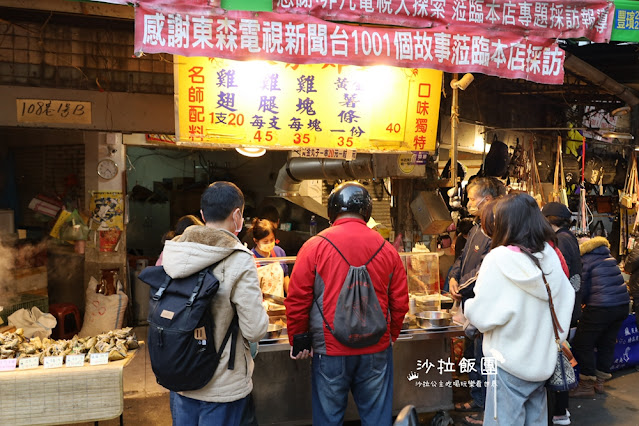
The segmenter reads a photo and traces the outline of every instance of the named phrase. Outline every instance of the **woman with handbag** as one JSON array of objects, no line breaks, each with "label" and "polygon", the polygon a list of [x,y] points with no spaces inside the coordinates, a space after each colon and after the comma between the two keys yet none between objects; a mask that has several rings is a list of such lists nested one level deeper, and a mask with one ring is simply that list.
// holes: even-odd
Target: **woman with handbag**
[{"label": "woman with handbag", "polygon": [[610,368],[614,360],[614,348],[618,331],[629,312],[629,294],[623,277],[615,259],[610,254],[610,244],[606,238],[599,236],[591,239],[580,240],[580,251],[583,265],[582,282],[582,302],[585,306],[578,324],[575,336],[572,343],[574,354],[580,366],[579,387],[570,393],[570,398],[587,398],[594,397],[595,393],[604,393],[603,382],[611,377]]},{"label": "woman with handbag", "polygon": [[547,423],[548,410],[544,385],[555,371],[559,357],[558,346],[567,337],[574,301],[575,293],[563,269],[556,251],[548,242],[556,242],[556,235],[541,213],[535,200],[526,193],[509,195],[498,201],[494,208],[495,224],[490,251],[482,263],[475,286],[475,297],[466,302],[464,313],[470,322],[484,334],[483,351],[485,357],[495,359],[495,374],[490,374],[484,416],[484,425],[541,425]]}]

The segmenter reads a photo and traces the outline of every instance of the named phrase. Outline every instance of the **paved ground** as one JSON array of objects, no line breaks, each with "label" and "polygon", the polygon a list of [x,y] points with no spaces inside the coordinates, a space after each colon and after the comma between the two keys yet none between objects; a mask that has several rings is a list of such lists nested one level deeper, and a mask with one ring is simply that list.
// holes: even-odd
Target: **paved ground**
[{"label": "paved ground", "polygon": [[[613,373],[613,378],[605,384],[606,395],[597,395],[591,399],[571,399],[569,405],[572,424],[578,426],[607,426],[611,425],[626,426],[639,426],[639,372],[632,368]],[[449,412],[457,425],[461,425],[466,413]],[[420,424],[429,425],[433,415],[433,413],[420,415]]]},{"label": "paved ground", "polygon": [[[606,383],[606,395],[598,395],[592,399],[571,400],[570,405],[572,424],[579,426],[606,426],[610,425],[629,426],[639,426],[639,372],[634,369],[628,369],[613,373],[613,379]],[[147,351],[140,352],[124,370],[124,425],[142,425],[165,426],[171,425],[171,421],[168,392],[157,384],[151,369]],[[429,426],[435,413],[425,413],[420,415],[420,424]],[[455,425],[460,425],[464,414],[449,412],[455,421]],[[98,423],[104,426],[119,426],[119,419],[114,419]],[[145,329],[137,329],[138,336],[141,340],[145,339]],[[455,400],[464,400],[468,396],[461,394],[455,394]],[[359,422],[350,422],[349,426],[356,426]],[[83,426],[90,426],[94,423],[84,423]],[[288,398],[292,396],[281,396]]]}]

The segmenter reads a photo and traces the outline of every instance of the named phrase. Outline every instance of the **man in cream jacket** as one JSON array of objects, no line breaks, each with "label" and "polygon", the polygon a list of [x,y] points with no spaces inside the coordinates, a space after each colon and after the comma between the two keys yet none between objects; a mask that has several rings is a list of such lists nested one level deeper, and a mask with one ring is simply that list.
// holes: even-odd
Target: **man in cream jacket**
[{"label": "man in cream jacket", "polygon": [[201,212],[206,226],[190,226],[176,239],[165,243],[163,265],[167,274],[173,278],[186,277],[216,263],[213,273],[220,283],[219,290],[211,302],[215,325],[214,343],[220,345],[236,311],[238,315],[240,332],[236,344],[234,370],[227,369],[231,349],[230,341],[225,349],[213,378],[201,389],[177,393],[171,392],[171,410],[174,424],[239,425],[244,410],[253,387],[252,381],[253,365],[248,342],[257,342],[267,333],[268,317],[261,303],[262,297],[255,264],[251,252],[242,245],[236,235],[242,229],[243,219],[244,197],[240,189],[232,183],[219,181],[212,184],[205,190],[201,198]]}]

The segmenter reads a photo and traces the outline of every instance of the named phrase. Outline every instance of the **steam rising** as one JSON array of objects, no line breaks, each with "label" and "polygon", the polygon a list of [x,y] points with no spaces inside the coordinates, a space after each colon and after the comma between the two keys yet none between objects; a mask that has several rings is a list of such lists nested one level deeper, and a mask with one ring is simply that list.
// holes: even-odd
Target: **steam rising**
[{"label": "steam rising", "polygon": [[6,306],[10,304],[10,300],[15,294],[15,290],[11,287],[14,280],[12,271],[15,265],[15,251],[13,248],[0,244],[0,306]]},{"label": "steam rising", "polygon": [[46,242],[43,241],[37,244],[26,244],[13,247],[4,243],[0,242],[0,307],[11,305],[18,291],[17,286],[15,272],[20,269],[26,269],[44,266],[46,267]]}]

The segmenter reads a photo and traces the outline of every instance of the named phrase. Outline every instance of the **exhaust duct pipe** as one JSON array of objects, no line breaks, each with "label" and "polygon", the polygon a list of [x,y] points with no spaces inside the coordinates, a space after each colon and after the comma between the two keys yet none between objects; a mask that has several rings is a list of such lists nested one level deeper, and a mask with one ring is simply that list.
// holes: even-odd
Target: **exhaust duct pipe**
[{"label": "exhaust duct pipe", "polygon": [[355,160],[350,161],[331,159],[322,159],[295,157],[288,160],[284,166],[280,169],[275,186],[275,194],[284,197],[298,196],[301,182],[305,180],[365,179],[374,177],[373,154],[358,154]]}]

